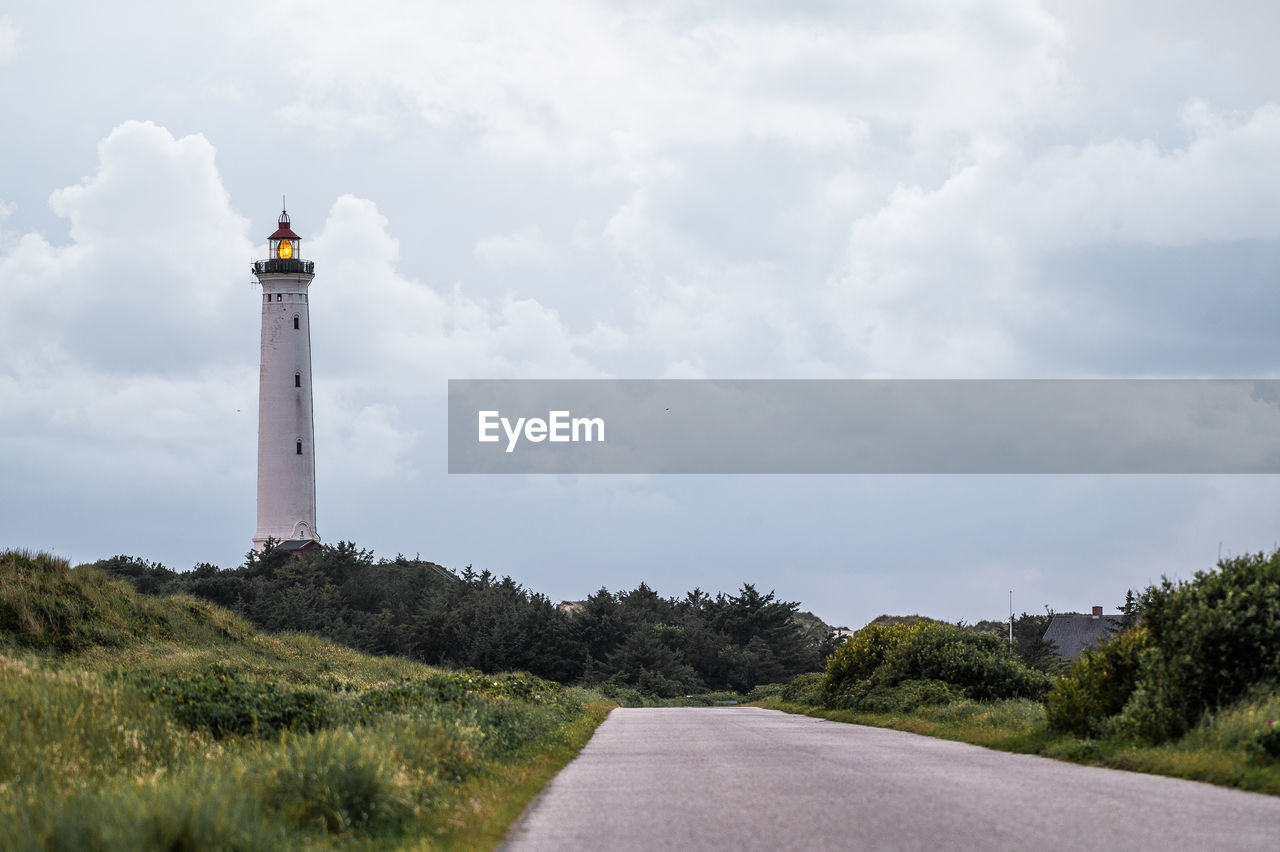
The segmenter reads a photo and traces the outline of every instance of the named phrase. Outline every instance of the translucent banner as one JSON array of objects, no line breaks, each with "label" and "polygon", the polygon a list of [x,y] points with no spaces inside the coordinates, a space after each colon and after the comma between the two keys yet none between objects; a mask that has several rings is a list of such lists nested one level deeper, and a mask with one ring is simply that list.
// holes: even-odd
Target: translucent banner
[{"label": "translucent banner", "polygon": [[449,473],[1128,473],[1280,473],[1280,380],[453,380],[449,382]]}]

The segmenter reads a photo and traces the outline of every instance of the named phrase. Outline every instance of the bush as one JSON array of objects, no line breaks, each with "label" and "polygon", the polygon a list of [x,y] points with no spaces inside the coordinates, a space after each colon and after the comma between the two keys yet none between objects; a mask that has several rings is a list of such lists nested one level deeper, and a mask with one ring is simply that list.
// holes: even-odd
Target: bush
[{"label": "bush", "polygon": [[828,694],[837,694],[843,690],[869,678],[884,662],[887,654],[907,637],[923,628],[925,622],[909,625],[901,623],[892,625],[870,624],[858,631],[846,641],[828,658],[823,681],[823,690]]},{"label": "bush", "polygon": [[234,670],[218,663],[202,674],[189,678],[169,676],[141,678],[142,686],[153,700],[167,707],[174,716],[192,730],[206,729],[214,736],[242,735],[268,738],[283,730],[296,729],[314,731],[324,726],[329,715],[325,696],[305,690],[282,690],[272,682],[261,683],[241,679]]},{"label": "bush", "polygon": [[877,684],[892,685],[911,680],[932,680],[958,687],[969,698],[984,700],[1026,697],[1040,699],[1047,691],[1051,682],[1047,676],[1020,663],[1003,639],[993,634],[968,631],[953,625],[934,623],[920,626],[910,632],[886,654],[884,662],[873,677]]},{"label": "bush", "polygon": [[1150,645],[1150,635],[1144,627],[1111,637],[1097,649],[1085,651],[1075,663],[1069,674],[1055,685],[1046,696],[1046,719],[1051,728],[1081,736],[1092,736],[1100,733],[1104,720],[1121,712],[1132,696],[1138,684],[1143,653]]},{"label": "bush", "polygon": [[1185,735],[1207,714],[1234,705],[1257,687],[1280,682],[1280,549],[1269,556],[1260,553],[1221,561],[1216,572],[1198,572],[1190,582],[1175,583],[1167,579],[1145,591],[1140,605],[1143,628],[1116,637],[1095,652],[1086,653],[1047,699],[1046,713],[1051,727],[1085,736],[1113,731],[1157,743]]},{"label": "bush", "polygon": [[647,706],[645,697],[638,690],[612,682],[607,682],[598,686],[598,691],[605,697],[623,707],[642,707]]},{"label": "bush", "polygon": [[1269,719],[1266,724],[1246,745],[1246,751],[1256,762],[1269,763],[1280,759],[1280,726],[1276,725],[1274,721]]},{"label": "bush", "polygon": [[291,839],[279,824],[273,824],[262,810],[253,790],[207,765],[187,770],[186,784],[166,780],[153,785],[86,785],[64,800],[45,803],[20,813],[5,838],[6,850],[182,850],[219,849],[264,852],[289,847]]},{"label": "bush", "polygon": [[845,696],[845,708],[870,712],[894,713],[899,712],[911,712],[923,707],[945,705],[965,700],[964,692],[942,681],[926,679],[901,681],[892,685],[878,685],[872,680],[864,681],[861,687],[847,692]]},{"label": "bush", "polygon": [[1268,556],[1261,553],[1221,561],[1215,572],[1198,572],[1192,581],[1176,584],[1167,579],[1144,594],[1141,607],[1144,624],[1150,635],[1151,650],[1143,657],[1140,680],[1124,719],[1130,728],[1155,742],[1179,736],[1193,727],[1206,712],[1218,710],[1239,700],[1257,685],[1280,681],[1280,549]]},{"label": "bush", "polygon": [[821,671],[799,675],[783,686],[780,696],[783,700],[801,704],[816,705],[821,703],[824,675]]},{"label": "bush", "polygon": [[[749,702],[754,702],[763,701],[772,698],[781,698],[784,688],[788,685],[779,683],[756,685],[746,696],[745,700]],[[820,679],[822,673],[814,673]]]},{"label": "bush", "polygon": [[302,827],[315,827],[334,834],[356,831],[362,834],[394,832],[412,814],[413,804],[397,782],[393,768],[371,749],[363,747],[352,731],[322,733],[312,740],[293,744],[283,756],[279,765],[271,769],[260,782],[266,807]]},{"label": "bush", "polygon": [[[1051,685],[1048,676],[1020,664],[1002,637],[938,622],[922,622],[911,625],[896,624],[889,626],[873,624],[859,631],[830,657],[822,683],[823,702],[830,706],[855,709],[887,708],[894,711],[925,703],[962,697],[983,700],[1042,697]],[[902,690],[895,689],[906,682],[917,684]]]}]

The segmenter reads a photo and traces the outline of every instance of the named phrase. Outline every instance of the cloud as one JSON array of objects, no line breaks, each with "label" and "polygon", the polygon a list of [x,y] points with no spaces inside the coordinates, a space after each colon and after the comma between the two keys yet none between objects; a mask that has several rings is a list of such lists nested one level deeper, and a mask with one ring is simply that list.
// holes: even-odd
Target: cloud
[{"label": "cloud", "polygon": [[544,264],[552,257],[552,248],[543,238],[539,226],[531,225],[507,235],[499,235],[480,239],[475,244],[474,255],[480,262],[492,267],[506,267]]},{"label": "cloud", "polygon": [[452,4],[389,4],[377,15],[356,14],[348,5],[279,3],[268,14],[290,26],[263,30],[295,41],[285,54],[300,85],[298,99],[283,112],[290,120],[331,122],[344,113],[353,125],[377,126],[371,117],[392,117],[473,132],[484,147],[498,156],[582,164],[597,174],[634,180],[659,167],[666,153],[687,145],[727,145],[743,139],[770,140],[811,151],[853,152],[886,127],[905,127],[920,138],[940,138],[975,127],[999,127],[1042,104],[1063,73],[1064,35],[1054,19],[1032,5],[1006,0],[986,0],[919,14],[891,8],[848,10],[848,20],[773,15],[767,9],[734,14],[646,4],[603,6],[571,1],[537,5],[506,3],[481,19]]},{"label": "cloud", "polygon": [[234,305],[249,298],[247,262],[253,255],[245,220],[234,213],[214,163],[214,148],[199,134],[176,140],[168,131],[151,123],[127,122],[114,129],[99,147],[99,167],[93,176],[51,194],[50,208],[69,220],[71,243],[56,246],[37,233],[25,233],[0,260],[0,312],[4,331],[0,349],[6,361],[37,369],[40,362],[68,362],[103,372],[173,374],[212,364],[245,364],[253,357],[246,335],[237,333]]},{"label": "cloud", "polygon": [[[414,128],[470,142],[488,162],[513,163],[603,211],[594,224],[614,265],[603,285],[620,294],[609,302],[609,324],[629,341],[602,354],[574,356],[610,372],[632,375],[824,376],[901,369],[938,350],[919,341],[962,337],[942,349],[964,362],[974,346],[986,350],[968,370],[997,369],[1017,346],[980,317],[943,333],[925,311],[878,322],[879,343],[868,345],[844,319],[861,305],[841,296],[833,313],[827,282],[844,273],[843,248],[852,221],[902,218],[890,207],[907,192],[931,193],[985,149],[1050,114],[1068,98],[1066,30],[1043,10],[1010,0],[983,0],[922,15],[894,7],[859,7],[825,15],[806,15],[763,5],[729,14],[712,10],[625,4],[605,7],[570,1],[530,6],[513,2],[482,18],[447,4],[392,4],[376,16],[356,15],[343,4],[277,4],[264,13],[291,26],[263,29],[294,40],[283,56],[296,84],[280,115],[288,120],[330,129],[388,135]],[[545,325],[572,335],[556,308],[576,301],[564,280],[597,279],[579,265],[592,246],[581,239],[554,252],[544,239],[552,221],[529,222],[505,235],[482,231],[468,241],[481,268],[547,270],[533,304],[557,315]],[[577,198],[553,205],[522,198],[532,209],[555,211]],[[583,235],[580,214],[564,225]],[[577,316],[589,328],[596,317]]]},{"label": "cloud", "polygon": [[[367,488],[371,482],[410,484],[435,467],[429,461],[443,458],[444,436],[429,425],[438,422],[448,379],[492,377],[547,378],[604,376],[592,360],[592,347],[610,334],[599,327],[579,334],[566,327],[556,311],[532,299],[506,295],[492,300],[469,295],[463,282],[439,288],[399,270],[400,244],[389,221],[371,200],[345,195],[335,201],[317,235],[303,243],[307,256],[317,263],[310,299],[318,445],[335,449],[319,461],[318,476],[334,494]],[[295,230],[307,226],[295,216]]]},{"label": "cloud", "polygon": [[471,296],[462,282],[441,289],[403,274],[398,268],[399,240],[391,234],[390,223],[372,201],[347,195],[336,200],[319,234],[305,246],[317,263],[317,278],[312,287],[312,309],[318,358],[332,359],[334,377],[349,386],[396,397],[443,393],[446,379],[502,375],[521,378],[599,376],[587,353],[590,332],[577,335],[565,326],[556,311],[534,299],[510,296],[490,300]]},{"label": "cloud", "polygon": [[13,59],[17,52],[17,47],[20,31],[8,16],[2,16],[0,20],[0,63],[4,63]]},{"label": "cloud", "polygon": [[[101,142],[96,172],[78,184],[53,192],[49,206],[69,222],[70,242],[58,245],[31,231],[6,241],[0,257],[0,467],[11,481],[31,482],[23,512],[49,519],[34,526],[64,537],[84,535],[115,543],[164,537],[157,524],[179,523],[192,541],[207,541],[206,517],[227,510],[219,501],[252,481],[256,360],[254,319],[259,301],[248,288],[247,262],[253,250],[246,236],[247,223],[233,212],[214,163],[214,148],[199,134],[178,139],[154,123],[124,122]],[[10,530],[24,540],[34,531]]]},{"label": "cloud", "polygon": [[[1280,238],[1280,168],[1269,154],[1280,142],[1280,106],[1267,104],[1246,115],[1217,113],[1200,101],[1189,101],[1180,114],[1189,137],[1184,145],[1164,149],[1150,141],[1108,140],[1031,152],[1006,145],[983,153],[932,190],[919,186],[902,186],[878,209],[855,220],[850,230],[846,272],[829,284],[830,303],[846,343],[860,352],[872,369],[912,374],[1009,375],[1025,368],[1039,341],[1036,333],[1087,287],[1090,304],[1072,312],[1081,329],[1109,336],[1141,331],[1141,324],[1126,331],[1098,324],[1119,296],[1090,287],[1090,280],[1109,273],[1100,254],[1098,270],[1076,266],[1076,282],[1046,272],[1044,259],[1091,247],[1137,245],[1152,248],[1149,264],[1182,247]],[[1161,301],[1157,290],[1146,294],[1154,308]],[[1201,288],[1226,286],[1204,278]]]}]

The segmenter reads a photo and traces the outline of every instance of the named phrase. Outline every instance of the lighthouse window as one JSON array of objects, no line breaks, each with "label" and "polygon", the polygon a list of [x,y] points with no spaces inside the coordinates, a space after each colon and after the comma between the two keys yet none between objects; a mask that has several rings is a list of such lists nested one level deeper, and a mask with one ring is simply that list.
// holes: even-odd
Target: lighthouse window
[{"label": "lighthouse window", "polygon": [[276,294],[276,301],[278,302],[282,301],[282,294]]},{"label": "lighthouse window", "polygon": [[295,373],[295,387],[301,388],[301,380],[300,373]]},{"label": "lighthouse window", "polygon": [[293,328],[297,331],[300,327],[300,322],[299,318],[296,314],[293,318]]},{"label": "lighthouse window", "polygon": [[302,455],[303,452],[302,447],[302,442],[299,438],[296,443],[296,455]]}]

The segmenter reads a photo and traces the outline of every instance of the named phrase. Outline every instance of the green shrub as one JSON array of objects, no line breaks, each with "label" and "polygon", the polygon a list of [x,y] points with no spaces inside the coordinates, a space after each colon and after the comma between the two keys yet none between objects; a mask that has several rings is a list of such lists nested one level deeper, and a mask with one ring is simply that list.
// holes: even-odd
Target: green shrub
[{"label": "green shrub", "polygon": [[1069,674],[1051,689],[1045,699],[1047,723],[1056,730],[1083,736],[1092,736],[1100,733],[1104,721],[1122,711],[1137,687],[1141,669],[1142,654],[1150,645],[1150,635],[1144,627],[1109,638],[1098,649],[1085,651],[1075,663]]},{"label": "green shrub", "polygon": [[642,707],[647,705],[646,698],[636,689],[613,682],[605,682],[598,687],[598,691],[605,697],[623,707]]},{"label": "green shrub", "polygon": [[813,672],[799,675],[783,686],[780,696],[783,700],[799,704],[817,705],[821,703],[825,674],[821,672]]},{"label": "green shrub", "polygon": [[1175,584],[1168,579],[1144,593],[1141,606],[1143,622],[1150,635],[1151,649],[1143,658],[1139,685],[1125,714],[1127,726],[1155,742],[1178,737],[1193,727],[1206,712],[1218,710],[1239,700],[1257,685],[1280,681],[1280,549],[1268,556],[1261,553],[1221,561],[1216,572],[1198,572],[1192,581]]},{"label": "green shrub", "polygon": [[158,676],[141,678],[140,682],[153,700],[164,706],[179,720],[193,730],[206,729],[214,736],[243,735],[268,738],[283,730],[317,730],[328,722],[328,700],[321,694],[305,690],[281,689],[273,682],[259,682],[242,679],[235,671],[221,664],[216,664],[195,677]]},{"label": "green shrub", "polygon": [[1094,652],[1087,652],[1047,698],[1046,715],[1052,728],[1082,735],[1116,732],[1158,743],[1185,735],[1207,714],[1233,705],[1259,686],[1280,682],[1280,549],[1269,556],[1260,553],[1221,561],[1216,572],[1198,572],[1191,581],[1176,583],[1167,579],[1147,590],[1141,600],[1142,628],[1117,637]]},{"label": "green shrub", "polygon": [[373,749],[364,748],[352,731],[322,733],[292,745],[281,758],[278,766],[272,767],[260,781],[264,806],[302,827],[316,827],[335,834],[348,832],[383,833],[396,830],[413,812],[413,804],[399,788],[392,769]]},{"label": "green shrub", "polygon": [[886,713],[911,712],[923,707],[945,705],[965,700],[965,695],[963,691],[939,680],[903,680],[892,685],[879,685],[872,681],[864,681],[862,689],[856,689],[847,694],[848,709]]},{"label": "green shrub", "polygon": [[1101,705],[1079,680],[1068,677],[1060,680],[1046,696],[1045,702],[1047,723],[1052,729],[1087,737],[1096,733],[1098,724],[1108,715],[1101,711]]},{"label": "green shrub", "polygon": [[910,680],[939,681],[960,689],[968,697],[978,700],[987,700],[1023,697],[1040,699],[1047,691],[1051,682],[1047,676],[1020,663],[1002,638],[990,633],[969,631],[950,624],[934,623],[922,625],[911,631],[887,652],[873,679],[878,685],[893,685]]},{"label": "green shrub", "polygon": [[1181,691],[1171,685],[1153,680],[1145,668],[1141,673],[1133,693],[1119,716],[1109,721],[1114,732],[1150,743],[1160,743],[1175,738],[1190,729],[1185,721],[1186,711],[1175,705],[1181,701]]},{"label": "green shrub", "polygon": [[5,840],[5,848],[15,850],[74,852],[81,850],[186,850],[219,849],[267,852],[289,846],[289,838],[280,826],[268,821],[252,791],[235,786],[207,766],[190,772],[184,783],[162,783],[154,786],[118,785],[83,787],[67,799],[20,811]]},{"label": "green shrub", "polygon": [[[865,709],[882,708],[891,711],[964,697],[982,701],[1022,697],[1041,698],[1049,688],[1050,678],[1021,664],[1001,636],[938,622],[921,622],[910,625],[871,625],[859,631],[830,657],[822,683],[822,702],[834,708]],[[906,682],[917,686],[896,689]]]},{"label": "green shrub", "polygon": [[1263,728],[1256,733],[1246,746],[1247,753],[1257,762],[1273,762],[1280,759],[1280,725],[1276,725],[1274,720],[1269,719]]},{"label": "green shrub", "polygon": [[[781,698],[783,691],[787,684],[777,683],[756,685],[745,697],[746,701],[750,702],[763,701],[770,698]],[[820,679],[822,673],[813,673]]]},{"label": "green shrub", "polygon": [[922,629],[926,622],[913,624],[870,624],[858,631],[841,645],[828,659],[825,669],[823,684],[824,691],[829,694],[837,694],[857,683],[868,679],[884,662],[887,654],[907,637]]}]

